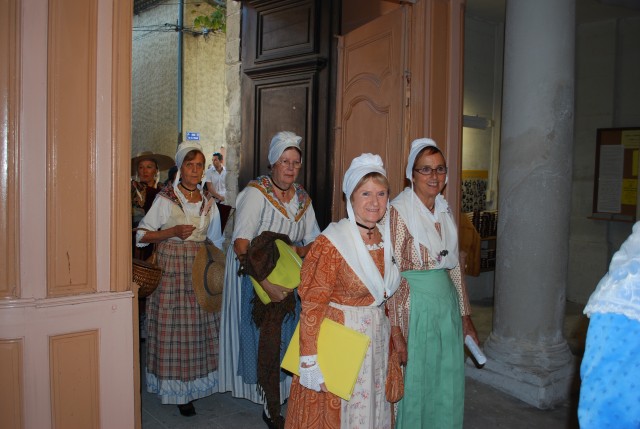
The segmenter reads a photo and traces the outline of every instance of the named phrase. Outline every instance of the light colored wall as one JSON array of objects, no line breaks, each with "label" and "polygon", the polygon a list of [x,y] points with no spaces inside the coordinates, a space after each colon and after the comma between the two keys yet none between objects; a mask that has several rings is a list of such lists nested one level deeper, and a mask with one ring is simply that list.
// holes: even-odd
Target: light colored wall
[{"label": "light colored wall", "polygon": [[632,223],[597,221],[588,219],[592,212],[595,163],[596,130],[600,128],[640,126],[640,82],[637,78],[640,74],[640,17],[631,17],[584,24],[577,27],[576,50],[576,87],[575,132],[570,247],[569,274],[566,299],[585,304],[601,277],[606,273],[612,255],[631,232]]},{"label": "light colored wall", "polygon": [[[183,72],[184,76],[183,95],[183,129],[185,133],[189,131],[200,132],[200,141],[206,156],[207,165],[211,164],[211,157],[214,151],[220,151],[225,142],[225,128],[224,124],[226,91],[225,76],[225,33],[218,33],[205,36],[185,34],[184,41],[184,61]],[[196,16],[210,14],[212,9],[207,3],[186,4],[184,14],[185,26],[191,26]]]},{"label": "light colored wall", "polygon": [[462,170],[485,170],[489,172],[487,195],[487,210],[497,210],[497,191],[498,159],[500,135],[501,99],[503,43],[503,25],[499,23],[492,23],[466,16],[465,21],[464,71],[464,97],[463,114],[469,116],[478,116],[490,120],[491,127],[483,130],[475,128],[463,127]]},{"label": "light colored wall", "polygon": [[[492,126],[484,130],[473,128],[463,127],[462,170],[485,170],[489,172],[487,195],[487,210],[497,209],[497,183],[499,139],[502,54],[502,25],[477,19],[467,16],[465,20],[464,73],[464,94],[463,115],[478,116],[490,119]],[[470,299],[479,300],[493,297],[494,290],[494,271],[481,272],[478,277],[466,276],[467,288]]]},{"label": "light colored wall", "polygon": [[[493,94],[500,89],[494,87],[494,63],[496,36],[496,25],[468,18],[465,21],[465,34],[464,99],[463,114],[469,116],[479,116],[493,120]],[[483,130],[463,127],[463,161],[462,165],[464,170],[489,170],[492,139],[491,129]]]},{"label": "light colored wall", "polygon": [[[133,47],[132,156],[146,149],[174,157],[178,141],[178,85],[177,78],[178,64],[178,37],[175,31],[160,31],[166,23],[175,24],[178,18],[178,7],[176,2],[168,0],[154,7],[134,16]],[[194,35],[185,31],[183,39],[183,89],[182,128],[184,141],[187,132],[198,132],[207,160],[207,165],[211,163],[211,156],[213,152],[222,150],[225,142],[225,103],[226,97],[225,70],[225,34]],[[210,13],[212,7],[205,3],[194,4],[186,3],[184,10],[184,28],[193,28],[193,22],[196,16]]]},{"label": "light colored wall", "polygon": [[149,150],[174,157],[178,141],[177,120],[177,50],[178,36],[175,31],[169,31],[165,24],[176,24],[178,17],[177,1],[167,0],[133,17],[132,53],[132,155]]}]

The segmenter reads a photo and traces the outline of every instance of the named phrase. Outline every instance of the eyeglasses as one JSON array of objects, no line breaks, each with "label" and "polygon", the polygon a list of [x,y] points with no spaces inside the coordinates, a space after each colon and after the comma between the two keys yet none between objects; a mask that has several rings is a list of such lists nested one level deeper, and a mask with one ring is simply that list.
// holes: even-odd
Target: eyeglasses
[{"label": "eyeglasses", "polygon": [[420,168],[415,168],[414,171],[426,176],[430,176],[434,171],[439,175],[443,175],[447,173],[448,169],[446,166],[444,166],[440,165],[439,167],[433,168],[428,166],[424,166]]},{"label": "eyeglasses", "polygon": [[301,161],[280,160],[275,163],[281,165],[286,169],[292,168],[295,169],[300,169],[302,165]]}]

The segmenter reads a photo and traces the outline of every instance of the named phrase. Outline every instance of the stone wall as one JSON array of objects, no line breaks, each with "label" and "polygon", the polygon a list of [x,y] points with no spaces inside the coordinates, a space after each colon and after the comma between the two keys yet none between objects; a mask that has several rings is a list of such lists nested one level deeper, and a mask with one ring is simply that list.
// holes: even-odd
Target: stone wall
[{"label": "stone wall", "polygon": [[174,2],[167,0],[154,7],[134,16],[132,40],[132,155],[149,150],[174,157],[177,140],[177,34],[164,25],[177,23],[178,9]]},{"label": "stone wall", "polygon": [[[134,17],[132,83],[132,156],[145,149],[173,156],[179,140],[178,131],[178,33],[174,30],[178,19],[177,2],[166,0]],[[227,92],[225,75],[225,55],[226,37],[224,33],[220,34],[197,35],[190,31],[196,16],[210,13],[211,7],[205,3],[195,4],[186,3],[184,9],[183,55],[182,130],[184,141],[187,132],[198,132],[209,166],[213,151],[225,151],[225,125]]]},{"label": "stone wall", "polygon": [[241,130],[241,14],[241,2],[232,1],[227,3],[227,39],[225,57],[226,94],[225,107],[226,165],[228,173],[226,181],[227,191],[226,201],[234,207],[238,191],[238,179],[240,164]]},{"label": "stone wall", "polygon": [[[225,33],[221,33],[195,36],[185,33],[184,37],[183,96],[183,130],[186,139],[186,133],[190,131],[199,133],[201,143],[207,158],[207,166],[211,163],[212,152],[220,151],[225,145],[225,106],[226,94],[225,71],[225,52],[226,38]],[[208,15],[213,9],[205,2],[197,4],[188,3],[185,5],[184,18],[185,27],[191,27],[195,18],[199,15]]]}]

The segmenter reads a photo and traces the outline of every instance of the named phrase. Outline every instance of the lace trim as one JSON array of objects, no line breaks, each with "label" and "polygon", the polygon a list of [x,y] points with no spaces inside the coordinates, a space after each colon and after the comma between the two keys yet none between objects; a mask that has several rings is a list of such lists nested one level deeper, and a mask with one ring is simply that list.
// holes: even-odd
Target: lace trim
[{"label": "lace trim", "polygon": [[365,244],[365,247],[370,251],[382,249],[384,248],[384,244],[382,241],[379,243],[374,244],[368,245],[370,244]]}]

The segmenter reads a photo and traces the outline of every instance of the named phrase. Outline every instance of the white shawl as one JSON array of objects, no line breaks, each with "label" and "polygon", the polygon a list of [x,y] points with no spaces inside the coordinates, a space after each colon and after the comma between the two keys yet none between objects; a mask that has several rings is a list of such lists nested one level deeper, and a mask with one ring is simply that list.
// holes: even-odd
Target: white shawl
[{"label": "white shawl", "polygon": [[388,226],[377,225],[383,237],[385,261],[384,268],[384,279],[380,274],[379,270],[365,245],[355,224],[347,219],[343,219],[338,222],[331,223],[322,233],[330,240],[354,272],[363,282],[375,300],[373,305],[378,306],[391,296],[397,289],[401,279],[397,265],[392,257],[392,248]]},{"label": "white shawl", "polygon": [[[415,249],[421,265],[428,265],[423,261],[419,247],[420,243],[426,247],[429,254],[436,262],[435,269],[443,268],[452,269],[459,263],[457,228],[450,210],[449,206],[444,197],[440,194],[435,199],[434,213],[430,212],[411,188],[406,187],[391,203],[405,222],[409,231],[413,237]],[[440,223],[440,235],[435,226],[436,221]]]}]

